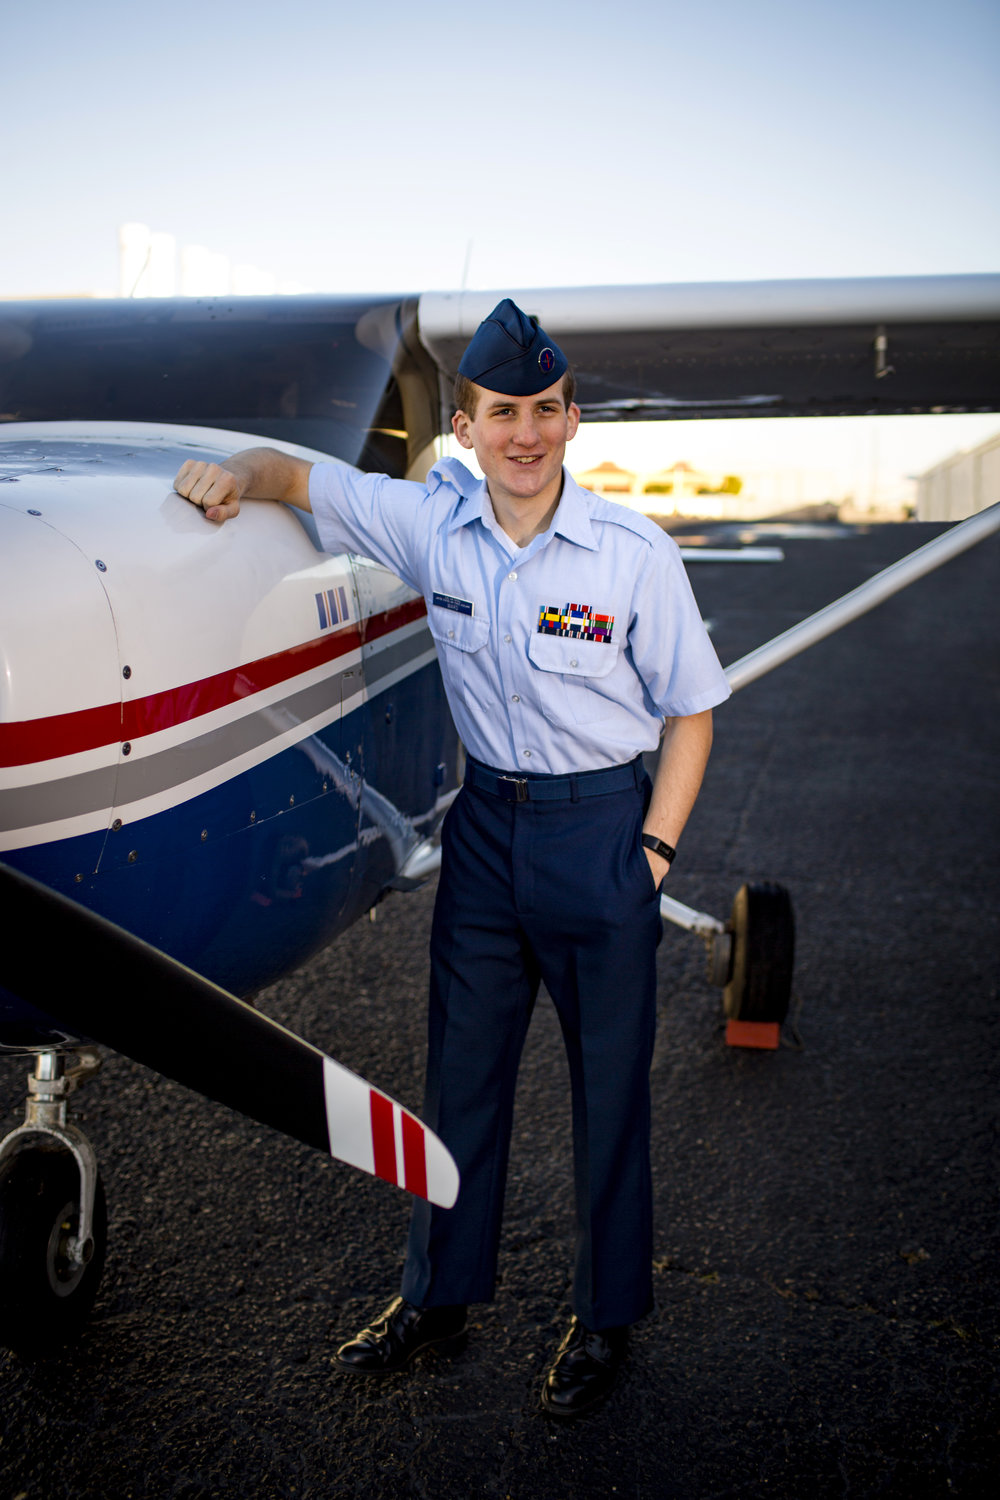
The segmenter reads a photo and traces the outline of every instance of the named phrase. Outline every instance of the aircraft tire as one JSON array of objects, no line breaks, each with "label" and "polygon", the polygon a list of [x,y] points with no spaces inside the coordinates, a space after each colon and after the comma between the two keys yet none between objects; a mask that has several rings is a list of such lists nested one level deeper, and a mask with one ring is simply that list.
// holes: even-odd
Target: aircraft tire
[{"label": "aircraft tire", "polygon": [[733,946],[730,974],[724,990],[724,1009],[727,1019],[755,1022],[784,1022],[789,1009],[794,958],[794,919],[789,892],[779,884],[762,882],[742,885],[734,900],[731,918]]},{"label": "aircraft tire", "polygon": [[84,1266],[74,1266],[67,1257],[66,1242],[77,1226],[79,1210],[79,1171],[74,1157],[63,1149],[40,1146],[18,1152],[0,1164],[0,1343],[27,1355],[44,1355],[53,1344],[75,1335],[92,1308],[101,1279],[107,1244],[107,1211],[103,1184],[98,1176],[93,1215],[93,1255]]}]

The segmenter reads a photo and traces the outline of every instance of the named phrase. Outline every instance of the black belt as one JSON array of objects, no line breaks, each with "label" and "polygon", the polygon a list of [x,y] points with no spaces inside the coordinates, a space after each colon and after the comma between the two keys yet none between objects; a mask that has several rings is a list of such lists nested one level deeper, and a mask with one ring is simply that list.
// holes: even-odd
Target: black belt
[{"label": "black belt", "polygon": [[469,757],[466,764],[465,784],[510,802],[567,800],[576,801],[584,797],[609,794],[641,786],[645,774],[640,754],[631,762],[605,769],[571,774],[563,776],[537,773],[521,776],[515,773],[495,770]]}]

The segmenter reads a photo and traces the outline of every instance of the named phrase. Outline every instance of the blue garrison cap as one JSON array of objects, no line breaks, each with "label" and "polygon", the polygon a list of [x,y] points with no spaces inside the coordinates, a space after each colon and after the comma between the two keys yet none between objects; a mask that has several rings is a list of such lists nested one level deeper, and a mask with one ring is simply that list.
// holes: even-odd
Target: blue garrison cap
[{"label": "blue garrison cap", "polygon": [[465,351],[459,366],[459,374],[479,385],[505,395],[524,396],[536,394],[554,384],[568,369],[568,359],[551,338],[509,298],[504,298],[480,325]]}]

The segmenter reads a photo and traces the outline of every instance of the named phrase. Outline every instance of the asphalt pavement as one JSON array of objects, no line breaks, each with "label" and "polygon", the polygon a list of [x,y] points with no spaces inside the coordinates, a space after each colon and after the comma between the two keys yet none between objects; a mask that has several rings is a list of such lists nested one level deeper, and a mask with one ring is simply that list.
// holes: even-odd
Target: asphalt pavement
[{"label": "asphalt pavement", "polygon": [[[522,1065],[497,1302],[474,1310],[469,1350],[452,1361],[424,1355],[408,1373],[369,1382],[337,1373],[333,1351],[396,1291],[408,1212],[407,1197],[114,1056],[79,1096],[74,1116],[96,1145],[109,1200],[111,1246],[95,1313],[77,1343],[27,1359],[0,1352],[0,1494],[3,1500],[320,1497],[535,1500],[886,1497],[993,1496],[998,1463],[997,820],[999,539],[993,538],[744,691],[718,712],[714,759],[668,886],[680,900],[724,918],[744,880],[777,880],[792,892],[798,943],[792,1011],[777,1053],[726,1048],[719,991],[709,986],[701,941],[670,927],[660,950],[659,1032],[653,1072],[657,1307],[635,1330],[628,1369],[605,1408],[574,1424],[552,1426],[536,1405],[543,1368],[565,1325],[572,1240],[568,1079],[551,1004],[541,999]],[[261,1007],[413,1107],[421,1100],[426,949],[433,888],[390,899],[307,967],[260,997]],[[692,564],[691,577],[725,665],[943,529],[912,524],[778,536],[787,560],[761,565]],[[20,1119],[24,1062],[0,1065],[0,1111],[5,1129]]]}]

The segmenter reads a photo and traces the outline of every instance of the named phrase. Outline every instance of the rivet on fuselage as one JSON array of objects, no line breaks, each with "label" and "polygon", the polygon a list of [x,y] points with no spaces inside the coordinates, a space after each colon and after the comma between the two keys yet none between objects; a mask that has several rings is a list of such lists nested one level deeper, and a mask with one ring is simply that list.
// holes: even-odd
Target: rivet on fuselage
[{"label": "rivet on fuselage", "polygon": [[97,569],[103,573],[107,571],[106,565],[101,559],[96,559],[95,562]]},{"label": "rivet on fuselage", "polygon": [[208,833],[207,829],[203,829],[201,833],[201,841],[203,842],[207,841]]},{"label": "rivet on fuselage", "polygon": [[116,818],[113,822],[111,826],[113,831],[119,831],[122,826],[122,821],[120,818]]},{"label": "rivet on fuselage", "polygon": [[129,741],[122,744],[122,754],[127,757],[131,752],[132,747]]},{"label": "rivet on fuselage", "polygon": [[138,855],[136,850],[131,850],[128,855],[128,863],[134,863],[137,861]]},{"label": "rivet on fuselage", "polygon": [[42,512],[34,509],[29,509],[27,513],[30,515],[38,517],[42,515]]},{"label": "rivet on fuselage", "polygon": [[294,806],[295,800],[294,795],[289,796],[289,807]]},{"label": "rivet on fuselage", "polygon": [[256,811],[251,811],[250,816],[250,820],[251,824],[256,822]]},{"label": "rivet on fuselage", "polygon": [[132,674],[132,670],[130,666],[124,665],[122,673],[124,679],[129,680]]},{"label": "rivet on fuselage", "polygon": [[74,883],[82,883],[84,878],[81,872],[74,875]]}]

